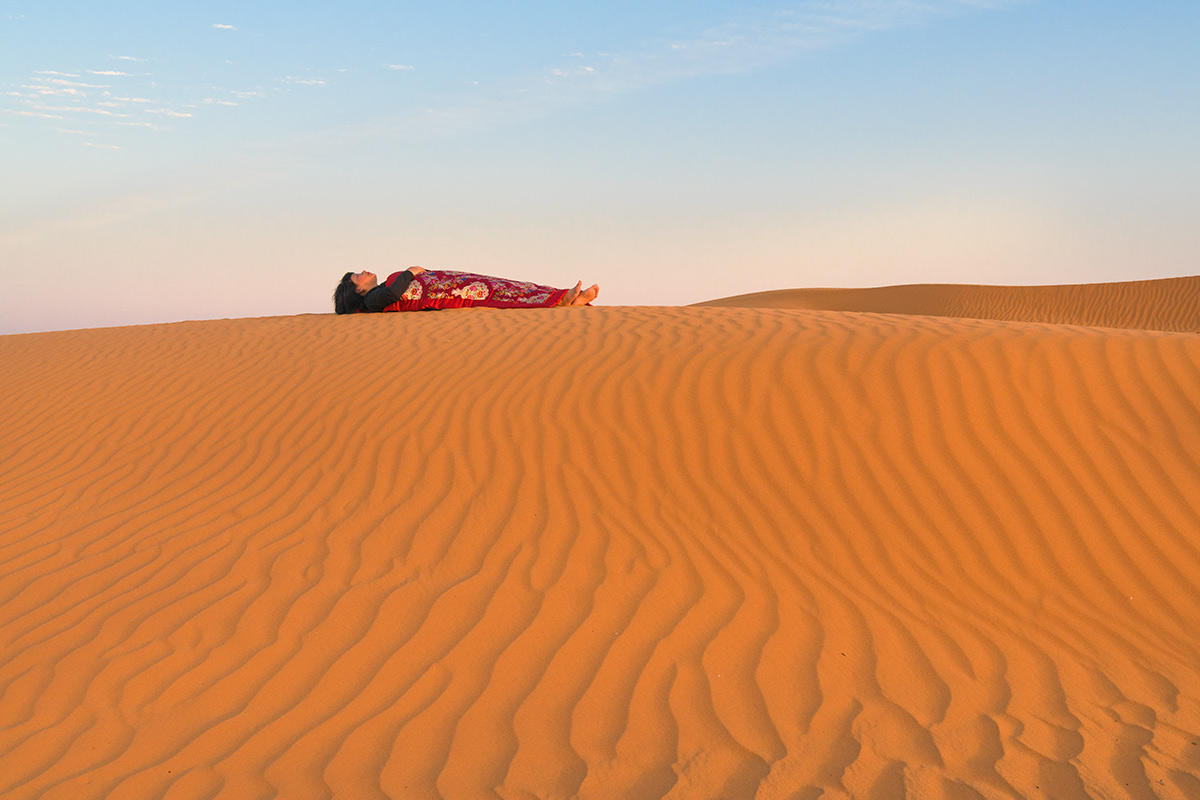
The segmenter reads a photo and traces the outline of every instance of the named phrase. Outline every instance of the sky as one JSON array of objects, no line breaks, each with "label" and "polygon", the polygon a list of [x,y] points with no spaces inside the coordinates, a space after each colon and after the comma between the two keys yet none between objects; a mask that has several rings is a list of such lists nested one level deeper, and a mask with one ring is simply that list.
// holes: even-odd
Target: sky
[{"label": "sky", "polygon": [[767,2],[572,0],[553,2],[105,2],[0,0],[0,334],[200,319],[332,312],[331,291],[344,271],[368,269],[383,276],[411,265],[478,272],[563,286],[600,283],[602,305],[674,305],[770,289],[927,283],[1048,284],[1150,279],[1200,273],[1200,5],[1187,0],[803,0]]}]

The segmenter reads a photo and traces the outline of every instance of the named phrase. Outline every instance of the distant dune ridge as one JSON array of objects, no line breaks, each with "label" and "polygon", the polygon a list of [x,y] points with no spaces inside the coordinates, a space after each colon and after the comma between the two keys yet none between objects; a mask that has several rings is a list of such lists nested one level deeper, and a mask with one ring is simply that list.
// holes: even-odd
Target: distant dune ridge
[{"label": "distant dune ridge", "polygon": [[[897,305],[831,311],[788,307],[634,307],[243,319],[0,337],[0,797],[11,798],[433,798],[1200,797],[1200,336],[1146,329],[1194,330],[1198,278],[1061,290],[1096,328],[1042,305],[1043,288],[893,289]],[[775,293],[773,305],[804,306],[813,292]]]},{"label": "distant dune ridge", "polygon": [[1185,277],[1100,284],[1033,286],[998,286],[943,284],[923,284],[851,289],[792,289],[746,294],[695,304],[699,306],[734,307],[763,307],[874,312],[986,319],[1187,332],[1200,332],[1200,278]]}]

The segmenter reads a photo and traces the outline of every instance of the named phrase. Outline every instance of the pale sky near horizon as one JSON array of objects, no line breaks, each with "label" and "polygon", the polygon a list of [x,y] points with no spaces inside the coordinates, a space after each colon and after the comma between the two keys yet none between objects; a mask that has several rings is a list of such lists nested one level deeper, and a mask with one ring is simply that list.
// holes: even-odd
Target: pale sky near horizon
[{"label": "pale sky near horizon", "polygon": [[767,289],[937,282],[1035,284],[1148,279],[1200,273],[1200,3],[1182,0],[1141,4],[1106,0],[889,0],[492,3],[188,3],[0,0],[0,334],[207,318],[331,312],[331,289],[344,271],[367,268],[384,275],[409,265],[475,271],[560,285],[600,282],[602,304],[679,304]]}]

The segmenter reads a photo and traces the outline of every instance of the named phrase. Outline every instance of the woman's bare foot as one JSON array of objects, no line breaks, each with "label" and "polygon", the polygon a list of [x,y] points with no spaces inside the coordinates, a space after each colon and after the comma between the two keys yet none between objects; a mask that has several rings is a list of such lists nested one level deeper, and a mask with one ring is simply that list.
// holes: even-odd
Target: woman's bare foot
[{"label": "woman's bare foot", "polygon": [[573,305],[575,300],[580,293],[582,285],[582,281],[578,281],[576,286],[569,290],[558,305],[561,307]]},{"label": "woman's bare foot", "polygon": [[587,289],[579,292],[578,292],[569,305],[578,306],[588,305],[597,298],[599,291],[598,284],[594,284]]}]

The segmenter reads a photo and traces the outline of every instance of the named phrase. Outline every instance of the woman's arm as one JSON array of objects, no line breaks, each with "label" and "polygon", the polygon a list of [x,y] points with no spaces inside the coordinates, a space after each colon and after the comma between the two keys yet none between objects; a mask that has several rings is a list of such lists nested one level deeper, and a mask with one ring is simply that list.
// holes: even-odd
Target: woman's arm
[{"label": "woman's arm", "polygon": [[421,274],[427,270],[419,266],[413,266],[398,274],[387,288],[394,298],[393,302],[401,301],[403,295],[408,289],[416,275]]},{"label": "woman's arm", "polygon": [[379,312],[393,303],[400,301],[416,275],[426,271],[420,267],[413,267],[396,275],[390,284],[382,284],[369,291],[364,298],[367,311],[372,312]]}]

